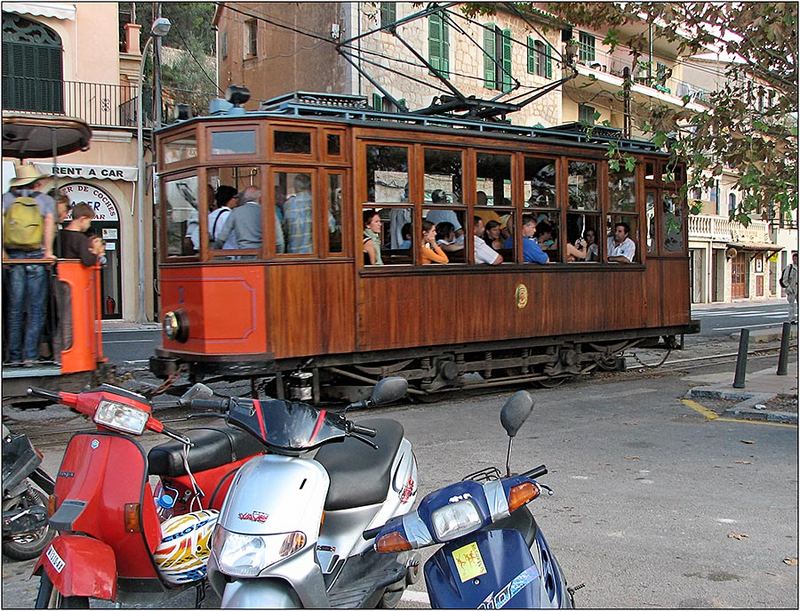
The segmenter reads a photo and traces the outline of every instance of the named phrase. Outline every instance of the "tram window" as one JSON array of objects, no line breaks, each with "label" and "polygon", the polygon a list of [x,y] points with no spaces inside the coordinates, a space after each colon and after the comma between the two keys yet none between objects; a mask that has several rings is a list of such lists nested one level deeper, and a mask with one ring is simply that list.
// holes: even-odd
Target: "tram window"
[{"label": "tram window", "polygon": [[462,173],[462,153],[458,151],[426,148],[424,152],[425,167],[424,174],[424,188],[426,201],[435,204],[463,204]]},{"label": "tram window", "polygon": [[641,244],[639,238],[639,219],[638,215],[619,214],[608,214],[606,218],[606,226],[607,232],[605,257],[608,257],[613,246],[615,227],[617,223],[626,223],[630,229],[628,237],[634,242],[636,248],[633,262],[637,262],[641,260],[640,252]]},{"label": "tram window", "polygon": [[436,232],[436,242],[448,257],[450,263],[466,263],[466,257],[465,245],[466,225],[465,210],[441,209],[423,209],[423,218],[434,224]]},{"label": "tram window", "polygon": [[662,194],[663,214],[663,224],[662,231],[664,243],[663,245],[666,252],[682,252],[684,247],[683,230],[683,223],[680,196],[674,193],[665,192]]},{"label": "tram window", "polygon": [[256,134],[255,130],[243,130],[241,131],[212,131],[211,136],[211,154],[214,156],[223,155],[256,154]]},{"label": "tram window", "polygon": [[683,167],[672,162],[667,161],[661,163],[661,178],[662,182],[683,182],[684,179],[683,174]]},{"label": "tram window", "polygon": [[408,202],[408,151],[407,147],[369,145],[367,149],[367,201],[377,203]]},{"label": "tram window", "polygon": [[524,207],[542,209],[557,209],[556,194],[556,165],[554,160],[529,157],[525,157],[524,169],[525,175],[524,191],[525,195]]},{"label": "tram window", "polygon": [[651,181],[655,180],[655,163],[652,161],[647,161],[645,164],[645,180]]},{"label": "tram window", "polygon": [[599,238],[604,235],[601,230],[601,218],[599,214],[581,213],[575,213],[569,212],[567,216],[567,224],[566,228],[567,244],[565,248],[566,262],[583,262],[587,263],[600,261],[602,244]]},{"label": "tram window", "polygon": [[[258,229],[250,235],[237,235],[235,223],[226,229],[227,224],[233,220],[233,210],[244,203],[238,199],[248,187],[261,188],[262,176],[262,168],[258,166],[228,166],[230,167],[209,168],[206,173],[209,186],[213,191],[213,197],[209,203],[207,227],[209,248],[213,259],[232,259],[233,255],[229,251],[260,248],[261,236],[261,223],[257,224]],[[262,207],[265,203],[263,194],[258,202]],[[237,220],[249,216],[238,212]],[[219,250],[226,251],[224,255]]]},{"label": "tram window", "polygon": [[647,229],[647,254],[655,254],[657,246],[656,227],[656,214],[655,210],[656,204],[656,191],[646,191],[646,207]]},{"label": "tram window", "polygon": [[597,162],[571,161],[568,164],[568,192],[569,208],[573,210],[598,210],[598,197]]},{"label": "tram window", "polygon": [[627,171],[621,168],[619,171],[609,170],[609,203],[611,211],[636,211],[636,188],[635,171]]},{"label": "tram window", "polygon": [[163,152],[164,158],[163,163],[166,165],[186,160],[197,158],[197,140],[195,134],[190,134],[165,142],[163,148]]},{"label": "tram window", "polygon": [[274,153],[299,154],[311,155],[312,140],[310,132],[298,131],[280,131],[276,130],[274,133]]},{"label": "tram window", "polygon": [[310,173],[275,172],[274,176],[275,194],[275,208],[277,220],[275,235],[277,253],[296,254],[311,254],[315,252],[313,238],[313,223],[312,178]]},{"label": "tram window", "polygon": [[477,153],[476,158],[476,203],[480,206],[511,206],[511,156],[505,154]]},{"label": "tram window", "polygon": [[165,217],[166,251],[167,256],[192,256],[199,248],[199,183],[197,175],[166,181],[164,186],[165,202]]},{"label": "tram window", "polygon": [[328,236],[328,253],[343,253],[342,224],[343,184],[343,174],[328,174],[327,194],[328,208],[327,214],[328,228],[327,234]]},{"label": "tram window", "polygon": [[[395,207],[373,208],[365,205],[362,214],[362,248],[365,266],[371,266],[409,264],[413,263],[413,245],[417,241],[413,227],[413,208]],[[374,262],[369,253],[370,249],[374,254]],[[379,248],[374,250],[377,241]],[[376,213],[380,222],[376,222]]]},{"label": "tram window", "polygon": [[327,146],[327,152],[328,156],[341,156],[341,139],[340,135],[336,134],[327,134],[326,138]]}]

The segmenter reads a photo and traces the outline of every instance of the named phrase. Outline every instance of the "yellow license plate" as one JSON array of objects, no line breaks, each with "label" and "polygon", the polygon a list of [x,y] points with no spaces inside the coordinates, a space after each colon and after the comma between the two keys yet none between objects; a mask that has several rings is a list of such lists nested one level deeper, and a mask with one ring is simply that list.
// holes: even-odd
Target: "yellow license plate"
[{"label": "yellow license plate", "polygon": [[473,542],[465,546],[455,550],[452,553],[461,581],[465,582],[481,575],[486,574],[487,571],[479,549],[477,544]]}]

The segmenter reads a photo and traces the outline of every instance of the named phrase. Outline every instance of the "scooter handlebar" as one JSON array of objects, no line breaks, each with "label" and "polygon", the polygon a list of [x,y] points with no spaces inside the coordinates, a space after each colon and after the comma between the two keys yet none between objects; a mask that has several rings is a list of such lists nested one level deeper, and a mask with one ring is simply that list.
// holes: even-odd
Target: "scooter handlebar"
[{"label": "scooter handlebar", "polygon": [[40,388],[34,387],[29,387],[27,390],[27,394],[30,396],[36,396],[44,398],[52,399],[54,401],[60,401],[61,397],[59,393]]},{"label": "scooter handlebar", "polygon": [[377,431],[374,429],[357,425],[358,424],[351,423],[350,433],[359,434],[370,437],[374,437],[377,435]]},{"label": "scooter handlebar", "polygon": [[181,405],[192,409],[203,410],[207,410],[219,412],[223,412],[228,411],[230,404],[230,398],[218,398],[216,399],[199,399],[181,400]]},{"label": "scooter handlebar", "polygon": [[374,539],[383,527],[378,527],[370,529],[363,532],[362,536],[364,540],[369,540]]},{"label": "scooter handlebar", "polygon": [[548,473],[548,468],[544,465],[540,465],[522,474],[527,477],[534,479],[536,479]]}]

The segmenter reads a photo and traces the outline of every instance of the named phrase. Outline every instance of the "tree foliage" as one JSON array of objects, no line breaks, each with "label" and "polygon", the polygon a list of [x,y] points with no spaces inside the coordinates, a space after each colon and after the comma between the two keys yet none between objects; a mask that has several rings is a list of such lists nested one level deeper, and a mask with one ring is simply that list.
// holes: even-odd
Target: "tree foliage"
[{"label": "tree foliage", "polygon": [[[798,204],[798,68],[798,5],[794,3],[629,2],[561,3],[547,3],[547,11],[575,26],[607,31],[604,43],[614,47],[624,45],[632,49],[632,62],[647,54],[649,36],[647,24],[651,24],[657,36],[676,45],[681,58],[707,53],[719,53],[725,64],[723,82],[703,99],[704,110],[698,110],[690,96],[683,97],[683,107],[672,107],[653,101],[638,127],[658,144],[666,146],[675,159],[686,162],[690,170],[690,187],[710,187],[725,170],[733,170],[737,176],[736,187],[743,197],[732,216],[747,225],[752,216],[766,216],[779,212],[795,216]],[[490,13],[502,8],[502,3],[475,3],[464,8],[469,13]],[[535,9],[542,3],[514,3],[517,8]],[[631,24],[645,26],[623,28]]]}]

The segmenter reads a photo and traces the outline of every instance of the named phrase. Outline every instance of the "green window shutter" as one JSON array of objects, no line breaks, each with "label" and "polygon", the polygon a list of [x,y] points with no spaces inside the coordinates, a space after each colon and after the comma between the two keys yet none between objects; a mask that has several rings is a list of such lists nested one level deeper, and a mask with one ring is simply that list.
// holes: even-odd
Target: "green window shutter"
[{"label": "green window shutter", "polygon": [[380,9],[381,27],[385,26],[396,21],[396,6],[395,2],[380,2]]},{"label": "green window shutter", "polygon": [[502,92],[510,92],[512,88],[512,79],[511,75],[512,71],[512,59],[511,54],[512,50],[511,41],[511,32],[508,28],[502,31],[502,63],[504,71],[502,81]]},{"label": "green window shutter", "polygon": [[530,74],[536,74],[536,51],[534,41],[531,37],[527,37],[527,72]]},{"label": "green window shutter", "polygon": [[383,106],[382,101],[382,96],[377,93],[372,93],[372,103],[373,109],[378,111],[382,111]]},{"label": "green window shutter", "polygon": [[449,77],[449,30],[447,24],[444,20],[441,20],[441,45],[440,47],[441,51],[440,55],[441,71],[443,76]]},{"label": "green window shutter", "polygon": [[553,78],[552,65],[552,48],[549,44],[545,44],[545,72],[546,78],[551,79]]},{"label": "green window shutter", "polygon": [[493,23],[484,24],[483,46],[484,52],[484,87],[490,89],[496,89],[496,68],[494,60],[496,56],[496,50],[495,27]]},{"label": "green window shutter", "polygon": [[441,40],[442,36],[441,32],[442,28],[441,17],[437,14],[433,14],[428,18],[429,32],[429,61],[433,68],[438,72],[442,70],[441,61],[441,51],[442,45]]}]

